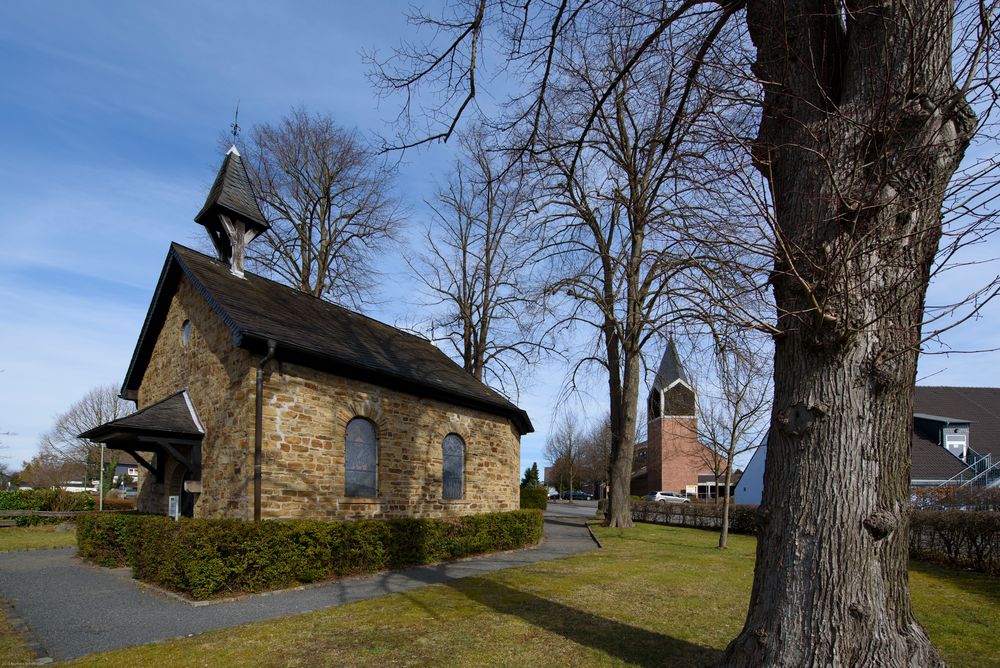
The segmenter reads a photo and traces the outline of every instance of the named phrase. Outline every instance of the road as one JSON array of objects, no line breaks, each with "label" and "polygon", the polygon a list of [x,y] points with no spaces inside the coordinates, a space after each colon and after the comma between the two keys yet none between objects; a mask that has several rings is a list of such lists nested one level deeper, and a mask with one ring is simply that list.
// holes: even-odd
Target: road
[{"label": "road", "polygon": [[571,502],[562,500],[554,501],[548,501],[548,508],[545,513],[545,517],[578,517],[588,519],[593,519],[596,517],[598,501],[575,501]]}]

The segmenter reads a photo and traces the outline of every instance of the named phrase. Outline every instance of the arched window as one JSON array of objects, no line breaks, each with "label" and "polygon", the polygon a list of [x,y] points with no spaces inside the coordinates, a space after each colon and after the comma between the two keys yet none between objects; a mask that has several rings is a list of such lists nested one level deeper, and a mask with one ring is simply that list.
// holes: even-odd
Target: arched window
[{"label": "arched window", "polygon": [[345,495],[349,497],[377,497],[377,472],[378,450],[375,424],[366,418],[354,418],[347,424],[345,456]]},{"label": "arched window", "polygon": [[444,499],[463,499],[464,493],[465,443],[459,435],[453,433],[447,435],[443,442],[443,469],[442,474]]},{"label": "arched window", "polygon": [[182,344],[186,346],[189,344],[191,336],[191,324],[190,320],[184,320],[182,327]]}]

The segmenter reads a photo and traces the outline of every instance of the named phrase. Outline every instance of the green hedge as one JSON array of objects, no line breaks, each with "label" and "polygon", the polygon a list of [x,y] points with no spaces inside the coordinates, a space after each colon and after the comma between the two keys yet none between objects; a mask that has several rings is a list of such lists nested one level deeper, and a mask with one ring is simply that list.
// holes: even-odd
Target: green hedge
[{"label": "green hedge", "polygon": [[280,588],[337,576],[367,573],[464,557],[475,554],[523,547],[537,543],[542,538],[542,515],[536,509],[477,515],[448,520],[410,518],[348,522],[272,521],[256,523],[237,520],[184,519],[176,521],[160,516],[126,515],[91,515],[78,517],[77,536],[80,556],[104,566],[130,566],[135,578],[204,599],[224,594]]},{"label": "green hedge", "polygon": [[[721,529],[721,505],[698,503],[677,503],[642,501],[632,501],[631,508],[633,520],[638,521],[698,528]],[[754,535],[756,531],[756,506],[734,504],[730,507],[729,522],[729,530],[733,533]]]},{"label": "green hedge", "polygon": [[534,509],[547,510],[548,490],[546,487],[534,485],[534,486],[525,487],[520,489],[520,509]]},{"label": "green hedge", "polygon": [[910,522],[909,549],[911,558],[937,562],[960,568],[966,568],[994,575],[1000,575],[1000,511],[941,510],[919,510],[912,513]]},{"label": "green hedge", "polygon": [[[916,509],[911,512],[909,532],[909,554],[912,559],[931,561],[955,567],[974,570],[993,575],[1000,575],[1000,511],[953,509]],[[672,504],[642,501],[631,503],[632,514],[635,521],[719,530],[721,526],[721,507],[707,504]],[[730,529],[731,533],[756,534],[757,506],[735,505],[730,508]]]},{"label": "green hedge", "polygon": [[[94,510],[96,505],[93,497],[85,492],[73,493],[58,489],[26,489],[17,490],[0,491],[0,517],[3,517],[3,510],[68,511],[85,511]],[[22,516],[17,518],[18,526],[32,525],[45,522],[54,523],[62,523],[65,519]]]}]

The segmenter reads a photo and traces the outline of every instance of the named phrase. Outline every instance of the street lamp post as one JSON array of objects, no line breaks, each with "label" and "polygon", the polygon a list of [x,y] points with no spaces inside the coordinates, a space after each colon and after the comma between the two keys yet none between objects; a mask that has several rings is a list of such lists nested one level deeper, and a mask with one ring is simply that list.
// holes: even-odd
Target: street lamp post
[{"label": "street lamp post", "polygon": [[99,511],[103,511],[104,483],[104,464],[105,444],[101,443],[100,473],[99,492]]}]

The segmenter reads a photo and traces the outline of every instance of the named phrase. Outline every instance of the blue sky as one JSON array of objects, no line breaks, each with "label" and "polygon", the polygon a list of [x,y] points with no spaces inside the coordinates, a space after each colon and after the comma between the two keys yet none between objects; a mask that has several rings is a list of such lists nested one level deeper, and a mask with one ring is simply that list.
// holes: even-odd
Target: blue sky
[{"label": "blue sky", "polygon": [[[3,438],[8,463],[16,466],[35,452],[38,440],[56,415],[96,384],[121,382],[170,240],[200,246],[201,229],[192,222],[221,159],[216,140],[230,122],[238,99],[241,126],[273,121],[295,104],[333,115],[340,124],[367,132],[387,131],[394,116],[394,103],[380,104],[367,80],[360,53],[373,48],[386,50],[412,34],[403,17],[408,2],[164,2],[3,0],[0,11],[0,328],[0,431],[16,432]],[[410,229],[416,233],[427,219],[423,201],[449,163],[452,147],[438,146],[407,154],[398,183],[399,196],[411,212]],[[520,403],[530,414],[538,431],[522,442],[522,465],[543,461],[542,451],[563,369],[554,364],[536,371]],[[993,385],[999,353],[926,358],[920,374],[934,384]],[[405,241],[386,257],[387,279],[396,298],[370,313],[388,322],[405,324],[417,307],[400,267]],[[1000,347],[1000,315],[993,304],[980,320],[968,324],[946,339],[953,348]],[[930,301],[940,301],[997,270],[981,266],[950,275],[931,291]],[[605,381],[595,380],[591,397],[582,400],[598,412]],[[1000,255],[994,240],[973,252],[985,258]]]}]

